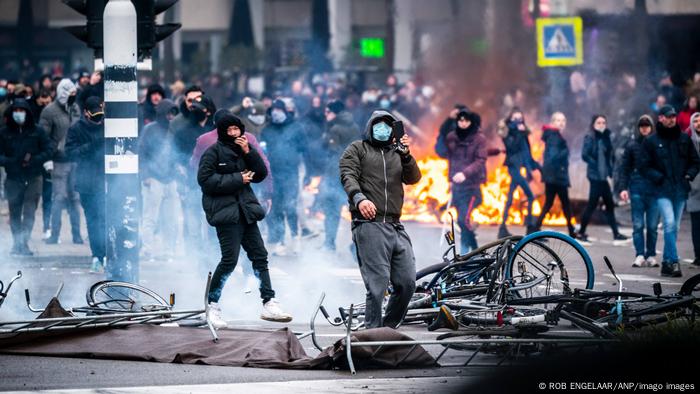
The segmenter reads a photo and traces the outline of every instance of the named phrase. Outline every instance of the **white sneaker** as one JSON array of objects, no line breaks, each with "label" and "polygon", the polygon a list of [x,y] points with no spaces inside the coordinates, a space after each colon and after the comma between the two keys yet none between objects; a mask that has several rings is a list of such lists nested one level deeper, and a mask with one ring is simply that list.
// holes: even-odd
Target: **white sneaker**
[{"label": "white sneaker", "polygon": [[51,229],[47,229],[43,234],[42,236],[42,240],[46,240],[50,238],[52,234]]},{"label": "white sneaker", "polygon": [[646,265],[646,261],[644,257],[645,256],[640,255],[638,257],[637,255],[632,265],[633,267],[637,267],[638,268],[643,267]]},{"label": "white sneaker", "polygon": [[207,318],[212,325],[215,329],[226,328],[227,324],[225,320],[223,320],[222,316],[222,312],[218,303],[213,303],[213,302],[208,305],[209,309],[208,313]]},{"label": "white sneaker", "polygon": [[292,317],[290,314],[283,312],[278,301],[273,298],[263,305],[263,310],[260,317],[264,320],[276,322],[288,322],[292,321]]},{"label": "white sneaker", "polygon": [[104,272],[104,266],[102,261],[97,257],[93,257],[92,260],[90,271],[91,273],[95,273],[99,274]]},{"label": "white sneaker", "polygon": [[660,266],[654,256],[651,256],[646,259],[646,262],[649,267],[658,267]]}]

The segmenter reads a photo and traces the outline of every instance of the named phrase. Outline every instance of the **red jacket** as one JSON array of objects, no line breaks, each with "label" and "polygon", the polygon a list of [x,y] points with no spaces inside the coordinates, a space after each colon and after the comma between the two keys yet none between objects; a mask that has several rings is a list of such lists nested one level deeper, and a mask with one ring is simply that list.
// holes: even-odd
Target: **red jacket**
[{"label": "red jacket", "polygon": [[693,114],[700,111],[696,110],[691,110],[687,108],[678,113],[677,122],[680,127],[680,129],[686,132],[687,133],[689,133],[690,119]]}]

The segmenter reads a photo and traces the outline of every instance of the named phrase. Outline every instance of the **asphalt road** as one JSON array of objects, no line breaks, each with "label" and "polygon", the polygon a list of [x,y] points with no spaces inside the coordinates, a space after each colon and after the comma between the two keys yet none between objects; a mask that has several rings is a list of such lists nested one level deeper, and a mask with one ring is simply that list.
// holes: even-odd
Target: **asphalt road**
[{"label": "asphalt road", "polygon": [[[140,362],[16,356],[0,355],[0,390],[78,389],[82,388],[219,384],[308,381],[310,386],[264,386],[270,389],[294,392],[323,387],[312,381],[351,379],[348,371],[297,371],[150,363]],[[325,304],[331,312],[343,305],[364,300],[364,289],[359,272],[350,253],[350,236],[348,222],[342,222],[338,238],[338,253],[332,254],[320,251],[321,237],[305,240],[299,247],[300,257],[272,256],[270,262],[273,285],[281,302],[296,317],[290,327],[299,331],[305,331],[316,302],[322,291],[327,295]],[[53,295],[59,283],[66,284],[59,300],[67,307],[84,304],[86,291],[90,284],[102,279],[103,275],[89,274],[88,246],[70,244],[66,217],[61,245],[45,245],[39,241],[40,235],[36,230],[30,246],[38,253],[34,258],[14,259],[4,254],[0,277],[4,281],[20,268],[25,276],[18,282],[0,311],[0,320],[35,317],[26,308],[21,289],[30,288],[34,304],[41,306]],[[594,263],[596,275],[596,289],[617,289],[617,283],[604,265],[602,257],[607,256],[612,260],[628,291],[651,292],[651,283],[660,282],[666,292],[677,290],[685,279],[699,272],[689,265],[692,251],[688,218],[683,221],[678,244],[680,255],[687,260],[682,263],[684,278],[661,278],[657,268],[631,268],[634,253],[630,242],[616,247],[608,228],[594,225],[588,230],[594,241],[587,249]],[[202,246],[211,255],[202,268],[180,245],[173,260],[159,259],[141,262],[140,283],[164,295],[175,292],[178,308],[201,307],[203,303],[205,272],[216,265],[218,251],[212,246]],[[274,328],[280,326],[259,320],[260,305],[255,284],[250,278],[237,269],[224,291],[222,302],[224,316],[236,328]],[[373,380],[380,392],[382,387],[397,388],[406,387],[407,378],[448,377],[468,380],[480,375],[489,368],[471,367],[448,367],[420,370],[386,370],[360,371],[354,379]],[[440,226],[407,223],[407,231],[412,237],[418,269],[439,262],[445,245],[441,243],[441,230]],[[319,322],[323,345],[329,345],[342,336],[342,330]],[[0,217],[0,255],[8,250],[10,235],[6,217]],[[401,329],[418,340],[435,337],[422,326],[408,326]],[[480,244],[495,239],[496,227],[483,227],[478,230]],[[463,352],[445,355],[444,362],[449,364],[465,360]],[[310,355],[317,353],[306,338],[302,342]],[[320,223],[307,219],[310,228],[321,228]],[[483,363],[493,363],[491,356],[483,356]],[[657,250],[664,246],[661,232]],[[512,232],[523,233],[523,228],[513,227]],[[435,355],[440,349],[428,347]],[[630,234],[630,229],[622,228],[623,232]]]}]

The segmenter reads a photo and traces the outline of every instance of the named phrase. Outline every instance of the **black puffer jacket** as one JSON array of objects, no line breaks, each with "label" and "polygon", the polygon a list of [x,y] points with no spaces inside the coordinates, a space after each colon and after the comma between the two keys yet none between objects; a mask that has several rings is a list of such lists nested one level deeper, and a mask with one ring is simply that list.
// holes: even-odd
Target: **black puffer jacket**
[{"label": "black puffer jacket", "polygon": [[700,173],[700,159],[689,136],[682,132],[677,124],[672,128],[666,128],[661,123],[656,123],[656,133],[644,140],[645,155],[643,163],[643,174],[651,180],[658,191],[660,197],[687,199],[690,188],[690,182]]},{"label": "black puffer jacket", "polygon": [[258,152],[251,147],[247,155],[219,141],[205,151],[200,161],[197,179],[203,193],[202,202],[207,220],[210,225],[215,226],[234,224],[252,223],[262,220],[265,215],[265,211],[259,203],[250,185],[243,182],[241,172],[248,170],[255,172],[252,182],[257,183],[262,182],[267,175],[267,170],[264,162]]},{"label": "black puffer jacket", "polygon": [[656,192],[654,185],[647,177],[642,174],[642,169],[643,159],[645,155],[644,144],[645,138],[639,132],[639,121],[645,118],[652,124],[654,123],[649,115],[642,115],[638,122],[633,140],[628,143],[623,153],[620,163],[619,177],[614,187],[618,193],[624,190],[628,190],[633,194],[654,195]]},{"label": "black puffer jacket", "polygon": [[[26,181],[42,174],[43,164],[53,156],[54,149],[48,136],[44,130],[37,126],[33,117],[29,103],[23,99],[15,99],[14,103],[6,109],[3,116],[7,125],[0,130],[0,165],[5,168],[9,180]],[[13,120],[12,112],[18,108],[23,108],[27,113],[24,125],[20,126]],[[28,164],[23,165],[24,157],[29,157]]]},{"label": "black puffer jacket", "polygon": [[[584,139],[582,151],[582,159],[587,165],[587,178],[591,181],[605,181],[608,177],[612,177],[613,173],[613,152],[612,143],[610,137],[611,131],[608,129],[601,133],[591,129]],[[600,164],[600,150],[601,146],[604,150],[602,153],[605,162],[603,164],[606,169],[607,176],[603,178],[599,169]]]},{"label": "black puffer jacket", "polygon": [[569,163],[569,151],[567,142],[556,128],[549,126],[544,126],[542,139],[545,143],[544,159],[542,167],[542,177],[544,182],[555,185],[566,186],[570,186],[570,180],[568,171]]},{"label": "black puffer jacket", "polygon": [[525,167],[529,173],[536,169],[540,169],[539,164],[532,158],[529,140],[528,138],[530,131],[526,128],[522,131],[518,129],[518,122],[508,122],[507,126],[508,134],[503,138],[503,142],[506,149],[506,157],[504,165],[512,171],[520,171],[520,168]]},{"label": "black puffer jacket", "polygon": [[344,152],[339,163],[341,183],[349,199],[350,211],[353,218],[362,218],[357,205],[364,199],[370,200],[377,207],[376,220],[381,221],[386,218],[399,219],[402,211],[404,193],[403,184],[416,184],[421,178],[421,173],[415,160],[411,155],[401,156],[392,146],[379,143],[373,140],[371,131],[372,121],[380,117],[387,117],[396,120],[388,111],[378,110],[373,112],[365,128],[365,138],[361,141],[353,141]]},{"label": "black puffer jacket", "polygon": [[76,163],[75,177],[76,189],[80,194],[89,194],[98,193],[101,189],[104,193],[105,171],[104,124],[96,124],[87,120],[83,117],[68,129],[66,138],[65,153],[69,160]]}]

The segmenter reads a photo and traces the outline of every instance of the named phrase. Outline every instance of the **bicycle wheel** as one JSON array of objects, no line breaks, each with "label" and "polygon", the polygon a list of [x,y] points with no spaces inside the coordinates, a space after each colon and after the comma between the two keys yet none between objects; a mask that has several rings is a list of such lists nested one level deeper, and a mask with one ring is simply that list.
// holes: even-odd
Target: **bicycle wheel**
[{"label": "bicycle wheel", "polygon": [[91,286],[86,295],[87,304],[91,307],[117,313],[122,312],[141,312],[164,311],[170,310],[172,307],[166,300],[153,291],[142,286],[126,282],[112,281],[100,281]]},{"label": "bicycle wheel", "polygon": [[555,294],[571,294],[574,288],[592,289],[594,284],[594,269],[589,255],[581,245],[569,236],[560,233],[549,231],[543,231],[526,236],[515,246],[505,268],[504,277],[510,283],[509,294],[518,297],[528,297],[545,296]]}]

